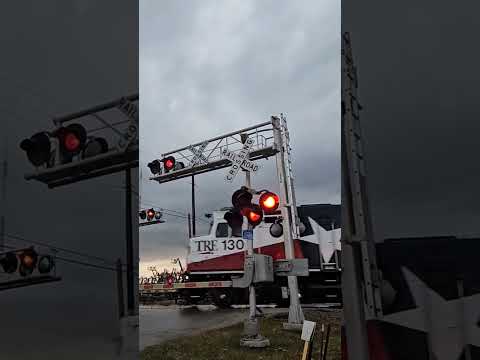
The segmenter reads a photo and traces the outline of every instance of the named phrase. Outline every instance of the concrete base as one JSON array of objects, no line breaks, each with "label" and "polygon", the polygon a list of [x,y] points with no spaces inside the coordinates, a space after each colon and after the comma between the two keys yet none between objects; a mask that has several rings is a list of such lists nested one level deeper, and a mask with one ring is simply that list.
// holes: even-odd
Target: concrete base
[{"label": "concrete base", "polygon": [[284,330],[299,332],[302,332],[303,324],[293,323],[285,322],[287,323],[283,323],[283,326]]},{"label": "concrete base", "polygon": [[138,340],[139,322],[139,318],[137,314],[133,316],[128,316],[121,318],[119,322],[120,328],[120,332],[119,337],[117,343],[117,359],[135,359],[138,355],[139,344]]},{"label": "concrete base", "polygon": [[258,319],[254,318],[256,319],[247,319],[244,323],[244,329],[243,333],[244,337],[249,337],[247,338],[255,337],[258,335],[259,331],[259,326]]},{"label": "concrete base", "polygon": [[240,340],[240,346],[252,348],[262,348],[270,346],[270,340],[266,338],[261,335],[257,335],[256,337],[245,337]]}]

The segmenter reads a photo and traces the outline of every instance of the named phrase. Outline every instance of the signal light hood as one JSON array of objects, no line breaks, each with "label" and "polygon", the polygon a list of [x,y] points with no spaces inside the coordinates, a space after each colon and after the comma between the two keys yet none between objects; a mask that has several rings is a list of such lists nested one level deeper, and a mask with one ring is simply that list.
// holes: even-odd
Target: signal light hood
[{"label": "signal light hood", "polygon": [[3,258],[0,259],[0,264],[3,268],[4,272],[9,274],[13,273],[17,270],[18,266],[18,261],[17,257],[15,253],[6,253]]},{"label": "signal light hood", "polygon": [[24,139],[20,144],[20,148],[26,152],[28,160],[35,166],[40,166],[49,161],[51,153],[51,145],[50,136],[45,132],[38,132],[28,139]]}]

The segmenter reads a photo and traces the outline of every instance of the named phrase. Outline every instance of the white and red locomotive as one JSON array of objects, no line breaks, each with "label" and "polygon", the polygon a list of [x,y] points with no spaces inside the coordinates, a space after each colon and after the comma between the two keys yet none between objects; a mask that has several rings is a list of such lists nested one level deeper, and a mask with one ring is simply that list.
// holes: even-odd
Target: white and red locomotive
[{"label": "white and red locomotive", "polygon": [[[230,228],[224,218],[227,208],[213,212],[209,235],[193,237],[189,241],[186,274],[188,279],[188,283],[172,285],[177,289],[179,302],[185,304],[214,303],[220,306],[226,306],[248,302],[248,293],[246,289],[231,288],[231,277],[242,276],[247,239],[232,236]],[[322,204],[298,206],[298,213],[301,223],[301,237],[294,244],[296,258],[308,258],[310,276],[298,278],[302,302],[323,302],[334,303],[341,302],[340,280],[341,276],[340,248],[340,205]],[[285,255],[283,234],[270,232],[272,225],[282,220],[279,212],[272,215],[265,215],[262,221],[254,230],[254,252],[272,256],[274,260],[285,259]],[[264,303],[288,303],[287,281],[286,277],[276,277],[274,283],[262,286],[257,291],[258,301]]]}]

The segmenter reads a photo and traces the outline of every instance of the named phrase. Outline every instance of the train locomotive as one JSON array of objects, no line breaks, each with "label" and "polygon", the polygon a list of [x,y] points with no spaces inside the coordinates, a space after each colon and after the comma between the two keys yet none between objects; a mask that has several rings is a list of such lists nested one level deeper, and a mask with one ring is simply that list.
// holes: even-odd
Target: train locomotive
[{"label": "train locomotive", "polygon": [[[242,276],[246,246],[246,240],[233,236],[224,215],[230,208],[225,208],[213,212],[209,235],[192,237],[189,241],[186,272],[187,284],[176,291],[179,304],[196,304],[213,303],[221,307],[227,307],[233,304],[248,304],[248,289],[223,287],[222,282],[229,281],[234,277]],[[300,223],[300,239],[294,241],[295,258],[308,258],[309,277],[298,277],[300,297],[302,303],[342,303],[341,287],[340,205],[324,204],[310,204],[297,207]],[[281,222],[280,213],[265,215],[262,221],[254,230],[254,252],[271,256],[274,260],[285,259],[284,242],[283,234],[272,230],[274,224]],[[274,282],[257,288],[257,303],[284,305],[288,304],[288,293],[287,278],[276,276]],[[195,283],[211,284],[211,286],[196,287]]]}]

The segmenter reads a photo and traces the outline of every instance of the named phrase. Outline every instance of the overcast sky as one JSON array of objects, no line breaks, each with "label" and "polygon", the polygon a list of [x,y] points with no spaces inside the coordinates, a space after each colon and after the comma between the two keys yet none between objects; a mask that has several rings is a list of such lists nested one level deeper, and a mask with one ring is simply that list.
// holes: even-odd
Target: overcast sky
[{"label": "overcast sky", "polygon": [[[269,120],[270,115],[285,112],[291,134],[298,203],[340,203],[340,3],[334,0],[322,1],[213,1],[189,2],[188,6],[181,2],[145,0],[140,3],[140,55],[141,169],[143,179],[141,185],[142,203],[184,212],[190,211],[190,178],[159,185],[148,180],[150,174],[146,164],[164,152],[251,125]],[[173,267],[169,262],[173,256],[186,256],[187,223],[185,219],[165,216],[166,223],[140,229],[140,272],[150,265]],[[229,206],[231,193],[241,184],[241,176],[233,185],[224,183],[225,169],[196,177],[197,217],[205,219],[204,214],[224,206]],[[274,160],[262,160],[263,169],[252,180],[253,184],[275,189]],[[197,233],[205,234],[209,225],[199,219]]]}]

